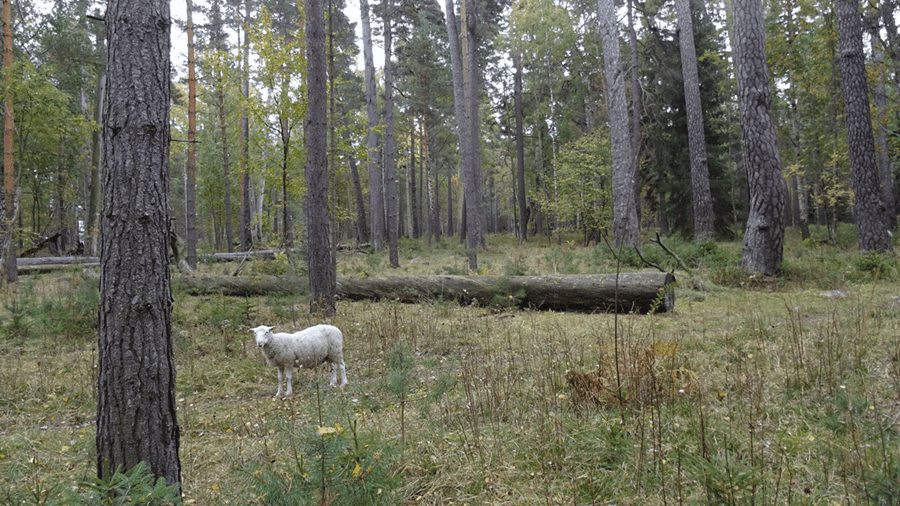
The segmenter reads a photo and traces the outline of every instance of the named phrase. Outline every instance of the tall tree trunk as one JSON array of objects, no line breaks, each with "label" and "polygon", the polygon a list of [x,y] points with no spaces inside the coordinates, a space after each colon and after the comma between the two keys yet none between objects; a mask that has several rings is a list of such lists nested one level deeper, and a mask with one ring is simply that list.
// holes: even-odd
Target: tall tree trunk
[{"label": "tall tree trunk", "polygon": [[306,178],[308,189],[306,199],[306,208],[308,235],[307,251],[310,287],[312,294],[310,301],[310,313],[332,316],[335,312],[336,275],[332,254],[328,197],[329,193],[327,158],[327,81],[324,6],[322,0],[306,0],[307,72],[307,122],[306,126],[307,148]]},{"label": "tall tree trunk", "polygon": [[[252,220],[250,192],[251,181],[249,163],[249,118],[246,106],[242,103],[240,107],[241,112],[240,161],[241,185],[241,213],[240,217],[241,237],[241,249],[248,252],[252,243]],[[242,48],[243,55],[242,62],[242,92],[245,103],[249,98],[249,43],[245,30],[244,42]],[[245,11],[244,16],[244,22],[249,24],[250,8],[249,0],[244,0]]]},{"label": "tall tree trunk", "polygon": [[636,249],[640,252],[641,242],[634,191],[636,176],[636,164],[633,158],[622,64],[620,58],[619,42],[615,11],[612,0],[598,0],[598,10],[606,79],[611,140],[613,191],[613,226],[616,246],[627,250]]},{"label": "tall tree trunk", "polygon": [[859,248],[864,251],[892,251],[891,239],[886,223],[886,210],[880,189],[880,181],[876,157],[871,118],[858,0],[835,0],[835,14],[838,34],[842,93],[845,106],[845,118],[851,167],[851,178],[854,194],[854,215],[858,230]]},{"label": "tall tree trunk", "polygon": [[477,254],[478,248],[483,246],[483,238],[484,219],[482,215],[482,205],[479,106],[479,73],[477,51],[477,2],[473,0],[462,0],[465,6],[464,17],[466,34],[465,39],[465,74],[466,80],[465,93],[467,133],[469,146],[468,151],[468,162],[463,164],[465,170],[464,183],[467,223],[467,243],[469,262],[469,270],[474,272],[478,269]]},{"label": "tall tree trunk", "polygon": [[454,209],[453,204],[453,178],[454,166],[451,164],[447,164],[447,208],[448,206],[447,215],[447,229],[446,231],[447,235],[452,237],[455,233]]},{"label": "tall tree trunk", "polygon": [[371,225],[370,230],[372,242],[372,246],[375,251],[382,251],[384,246],[385,216],[383,188],[383,175],[378,154],[378,134],[376,130],[379,122],[377,100],[377,89],[375,79],[374,61],[371,36],[369,9],[368,0],[360,0],[365,82],[368,125],[367,142],[367,162],[370,190],[369,200]]},{"label": "tall tree trunk", "polygon": [[410,125],[410,148],[408,178],[407,176],[408,197],[407,204],[409,217],[410,233],[410,238],[417,238],[421,236],[419,218],[419,201],[417,185],[416,168],[416,128],[414,118]]},{"label": "tall tree trunk", "polygon": [[392,44],[392,24],[393,8],[391,0],[384,0],[384,46],[385,114],[384,165],[384,194],[389,254],[389,259],[391,267],[399,267],[399,254],[398,250],[399,230],[399,207],[397,195],[397,182],[395,152],[394,121]]},{"label": "tall tree trunk", "polygon": [[[352,152],[348,156],[348,160],[354,192],[354,199],[356,204],[357,224],[357,239],[360,244],[369,243],[371,239],[363,192],[356,159]],[[349,143],[350,135],[350,131],[345,129],[344,137]]]},{"label": "tall tree trunk", "polygon": [[282,140],[282,162],[281,166],[282,180],[281,196],[282,214],[282,247],[289,249],[293,247],[293,223],[290,210],[288,163],[292,126],[289,118],[279,118],[280,133]]},{"label": "tall tree trunk", "polygon": [[[878,81],[875,85],[874,93],[875,103],[875,108],[877,116],[875,123],[877,127],[876,146],[878,165],[878,170],[882,197],[885,208],[885,225],[890,231],[897,228],[897,210],[892,173],[892,168],[888,140],[887,111],[887,97],[884,74],[879,73]],[[880,66],[884,66],[884,51],[876,46],[877,34],[873,28],[870,38],[872,42],[872,52],[876,63]]]},{"label": "tall tree trunk", "polygon": [[704,130],[704,121],[699,86],[698,66],[693,31],[690,0],[675,0],[678,26],[688,129],[689,152],[691,171],[691,185],[694,231],[694,240],[700,240],[712,238],[714,234],[714,226],[711,195],[709,181],[708,161]]},{"label": "tall tree trunk", "polygon": [[[464,24],[462,39],[459,34],[453,1],[446,0],[447,29],[450,49],[455,111],[457,119],[463,188],[463,230],[467,241],[469,270],[477,270],[477,249],[480,245],[479,225],[480,175],[474,164],[477,159],[477,141],[473,136],[477,134],[477,111],[471,111],[473,104],[477,107],[477,65],[474,35],[475,23],[475,10],[468,0],[462,0]],[[467,9],[473,11],[468,14]]]},{"label": "tall tree trunk", "polygon": [[[218,114],[220,126],[223,172],[224,193],[225,229],[226,247],[228,252],[233,252],[232,221],[231,209],[230,164],[227,136],[227,126],[225,108],[224,85],[221,73],[217,78],[217,88]],[[242,197],[242,211],[243,209],[243,195]],[[243,224],[241,234],[243,234]]]},{"label": "tall tree trunk", "polygon": [[[192,17],[192,0],[186,0],[187,19],[188,63],[188,135],[187,158],[185,189],[185,221],[186,261],[191,268],[197,267],[196,200],[196,94],[196,84],[194,40]],[[222,107],[222,95],[221,88],[219,92],[220,102],[220,112]],[[227,153],[226,155],[226,172],[227,170]],[[223,137],[223,150],[225,141]]]},{"label": "tall tree trunk", "polygon": [[96,436],[98,477],[107,481],[117,469],[127,470],[146,460],[153,474],[172,486],[182,480],[179,456],[180,432],[176,414],[174,345],[172,339],[172,300],[169,265],[169,190],[170,18],[169,3],[162,0],[111,0],[105,16],[109,51],[106,107],[103,126],[104,144],[103,208],[101,214],[101,248]]},{"label": "tall tree trunk", "polygon": [[[450,55],[452,84],[454,99],[454,110],[456,118],[460,161],[460,175],[464,180],[465,176],[464,164],[468,158],[467,152],[469,145],[465,137],[467,133],[465,118],[465,95],[463,61],[463,55],[460,45],[460,40],[453,0],[445,0],[445,11],[447,18],[446,24],[448,32],[449,49]],[[450,185],[450,179],[448,173],[448,201],[450,230],[449,235],[455,235],[452,219],[452,189]]]},{"label": "tall tree trunk", "polygon": [[641,222],[641,192],[640,153],[642,141],[641,129],[642,107],[642,94],[640,82],[640,68],[638,56],[638,43],[636,31],[634,25],[633,0],[628,0],[627,10],[629,43],[631,64],[632,117],[632,128],[631,132],[632,154],[635,174],[634,189],[635,206],[639,227]]},{"label": "tall tree trunk", "polygon": [[[85,232],[86,236],[85,253],[90,256],[97,256],[99,247],[97,221],[99,214],[101,191],[100,193],[101,135],[100,129],[94,129],[91,134],[91,162],[88,207],[86,219]],[[94,95],[93,121],[99,125],[102,120],[103,102],[105,98],[104,90],[105,86],[106,75],[105,66],[98,70],[97,86]],[[94,34],[96,38],[95,47],[96,54],[105,54],[105,35],[98,29]]]},{"label": "tall tree trunk", "polygon": [[519,214],[518,233],[519,239],[522,243],[527,240],[528,218],[525,184],[524,155],[524,140],[523,125],[524,121],[523,88],[523,73],[521,57],[521,53],[517,47],[512,54],[515,71],[514,80],[515,120],[516,164],[517,197]]},{"label": "tall tree trunk", "polygon": [[3,54],[4,86],[6,87],[4,115],[4,133],[3,138],[4,146],[3,167],[4,175],[3,214],[3,236],[0,240],[0,249],[6,249],[0,253],[3,258],[4,266],[3,279],[10,284],[18,281],[14,230],[15,212],[15,195],[14,146],[13,141],[15,133],[14,128],[13,94],[11,83],[11,77],[13,60],[11,0],[3,0]]},{"label": "tall tree trunk", "polygon": [[774,274],[783,258],[784,223],[784,209],[787,201],[786,186],[781,171],[781,162],[777,149],[775,131],[770,111],[771,103],[765,47],[765,33],[761,5],[761,0],[734,0],[733,29],[734,33],[736,69],[738,84],[744,163],[747,168],[750,197],[750,206],[743,247],[742,266],[750,273]]}]

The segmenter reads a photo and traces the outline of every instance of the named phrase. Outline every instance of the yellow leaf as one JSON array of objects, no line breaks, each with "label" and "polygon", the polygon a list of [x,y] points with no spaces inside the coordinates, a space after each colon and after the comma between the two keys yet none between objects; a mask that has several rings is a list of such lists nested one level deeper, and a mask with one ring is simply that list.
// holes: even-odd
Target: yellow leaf
[{"label": "yellow leaf", "polygon": [[352,474],[353,478],[358,478],[360,473],[363,469],[363,467],[357,462]]}]

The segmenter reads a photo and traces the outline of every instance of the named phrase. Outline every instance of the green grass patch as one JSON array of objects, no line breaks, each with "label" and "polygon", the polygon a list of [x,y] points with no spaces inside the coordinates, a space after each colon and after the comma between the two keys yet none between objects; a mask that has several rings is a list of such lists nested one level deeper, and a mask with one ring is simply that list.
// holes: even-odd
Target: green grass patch
[{"label": "green grass patch", "polygon": [[[655,244],[645,243],[644,258],[676,273],[676,311],[652,316],[546,312],[460,305],[455,303],[339,302],[337,315],[330,322],[344,330],[348,385],[342,389],[327,388],[330,370],[295,370],[293,397],[274,400],[277,370],[266,365],[246,329],[263,323],[296,330],[322,321],[308,314],[308,293],[290,297],[176,296],[173,315],[184,500],[186,504],[830,504],[891,504],[900,493],[900,401],[900,286],[895,257],[858,254],[842,229],[836,241],[802,240],[792,230],[787,237],[783,267],[776,278],[749,277],[740,270],[740,244],[662,239],[707,287],[691,283],[676,261]],[[0,300],[0,504],[68,504],[99,495],[107,485],[95,481],[96,282],[72,274],[29,276]],[[490,238],[478,261],[484,273],[498,276],[612,272],[617,264],[635,270],[633,258],[621,259],[606,246],[532,239],[523,245],[507,236]],[[466,271],[465,250],[451,239],[430,250],[423,241],[405,241],[399,269],[389,269],[384,253],[340,253],[338,275],[411,275]],[[146,496],[167,493],[137,474],[124,477]],[[278,259],[271,267],[253,266],[257,272],[289,269]]]}]

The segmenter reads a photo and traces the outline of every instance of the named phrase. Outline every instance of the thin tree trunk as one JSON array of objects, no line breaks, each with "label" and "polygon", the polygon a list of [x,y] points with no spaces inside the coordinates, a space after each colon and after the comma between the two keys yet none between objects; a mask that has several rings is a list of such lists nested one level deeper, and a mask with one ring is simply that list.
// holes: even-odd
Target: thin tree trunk
[{"label": "thin tree trunk", "polygon": [[634,185],[636,213],[639,227],[641,222],[641,186],[640,163],[640,152],[642,140],[641,129],[642,105],[642,93],[640,83],[640,69],[638,55],[638,43],[636,31],[634,27],[633,0],[628,0],[627,13],[629,42],[631,65],[632,116],[632,129],[631,133],[632,153],[635,175]]},{"label": "thin tree trunk", "polygon": [[[196,200],[196,89],[195,60],[192,15],[193,6],[191,0],[186,1],[187,19],[188,67],[188,135],[187,158],[185,189],[185,220],[186,262],[192,269],[197,267]],[[219,93],[220,101],[220,112],[222,107],[222,97],[221,89]],[[226,173],[227,171],[227,154],[226,156]],[[223,135],[224,133],[224,119],[223,121]],[[223,150],[225,141],[223,137]]]},{"label": "thin tree trunk", "polygon": [[[875,85],[874,93],[875,107],[877,114],[876,123],[877,127],[876,146],[880,184],[882,197],[886,211],[885,216],[886,221],[885,225],[890,231],[897,228],[897,210],[892,173],[892,168],[888,140],[887,113],[887,98],[884,74],[879,74],[878,81]],[[884,52],[876,47],[877,34],[871,33],[870,37],[875,62],[880,66],[884,65]]]},{"label": "thin tree trunk", "polygon": [[408,207],[410,238],[417,238],[421,236],[419,218],[419,199],[417,195],[416,158],[416,136],[415,132],[416,128],[414,118],[410,125],[410,144],[409,167],[407,181],[408,192],[407,209]]},{"label": "thin tree trunk", "polygon": [[688,129],[689,152],[691,171],[691,187],[694,233],[694,239],[698,241],[712,238],[714,234],[714,226],[711,195],[709,181],[708,160],[704,129],[703,113],[699,87],[698,65],[694,39],[690,0],[675,0],[679,36]]},{"label": "thin tree trunk", "polygon": [[[91,160],[89,196],[85,230],[86,237],[85,254],[94,256],[98,255],[98,222],[101,194],[100,190],[101,152],[101,133],[98,129],[94,129],[91,134]],[[103,102],[105,98],[105,89],[106,75],[105,66],[98,71],[97,85],[94,98],[93,121],[99,125],[102,120]],[[99,54],[105,54],[105,36],[98,30],[95,34],[96,39],[95,50]]]},{"label": "thin tree trunk", "polygon": [[[251,182],[249,164],[249,118],[246,106],[242,103],[240,107],[241,111],[241,133],[239,150],[241,154],[240,159],[241,187],[241,214],[240,218],[241,234],[241,249],[248,252],[252,243],[251,225],[252,221],[250,190]],[[242,67],[242,92],[244,101],[249,100],[249,43],[245,32],[243,47]],[[249,0],[244,0],[245,11],[244,18],[245,23],[249,21],[250,9]]]},{"label": "thin tree trunk", "polygon": [[4,270],[2,277],[7,283],[15,283],[18,279],[16,263],[16,253],[14,227],[16,203],[15,199],[14,146],[13,141],[15,133],[14,124],[13,95],[11,83],[13,58],[13,50],[11,0],[3,0],[3,56],[4,84],[6,88],[4,118],[4,133],[3,137],[4,147],[3,165],[4,171],[4,192],[3,199],[4,203],[3,236],[0,244],[5,251],[0,252],[3,258]]},{"label": "thin tree trunk", "polygon": [[[460,177],[464,180],[466,176],[464,165],[469,158],[468,153],[469,144],[466,139],[467,131],[465,117],[465,92],[463,58],[453,0],[445,0],[445,10],[447,18],[446,24],[448,32],[448,36],[451,65],[451,72],[454,101],[454,110],[456,118],[460,161]],[[451,224],[451,235],[454,234],[452,223],[452,211],[449,220]],[[448,189],[448,200],[452,194],[452,190]],[[452,209],[452,203],[447,205]],[[462,217],[466,214],[463,210]],[[460,228],[464,228],[463,222]],[[448,188],[450,183],[448,178]]]},{"label": "thin tree trunk", "polygon": [[392,39],[392,24],[393,8],[391,0],[384,0],[384,43],[385,61],[384,65],[385,97],[384,183],[384,194],[390,266],[399,268],[399,254],[398,250],[399,230],[399,209],[397,195],[397,182],[395,152],[394,121],[393,86]]},{"label": "thin tree trunk", "polygon": [[[370,243],[370,235],[368,219],[366,214],[365,201],[362,189],[356,158],[351,152],[348,156],[348,160],[354,192],[354,199],[356,204],[357,224],[357,239],[360,244]],[[345,139],[349,140],[350,136],[349,129],[344,134]]]},{"label": "thin tree trunk", "polygon": [[375,80],[374,60],[372,46],[368,0],[360,0],[365,82],[368,125],[367,142],[367,162],[370,191],[370,213],[371,225],[370,229],[372,246],[375,251],[382,251],[384,246],[385,216],[383,190],[383,175],[378,156],[378,135],[376,129],[379,122],[377,100],[377,90]]},{"label": "thin tree trunk", "polygon": [[306,127],[307,147],[306,179],[308,187],[306,199],[306,209],[308,233],[307,251],[310,287],[312,294],[310,301],[310,313],[331,316],[335,313],[335,291],[336,275],[332,253],[328,197],[329,193],[327,157],[327,84],[324,6],[322,0],[306,0],[307,72],[307,90],[308,110]]},{"label": "thin tree trunk", "polygon": [[525,183],[524,154],[524,140],[523,125],[524,121],[523,88],[523,73],[521,57],[521,53],[517,47],[512,54],[515,71],[514,80],[515,120],[516,164],[517,198],[519,215],[518,232],[519,240],[523,242],[527,240],[528,218]]},{"label": "thin tree trunk", "polygon": [[634,191],[634,185],[636,177],[636,164],[633,159],[627,106],[625,96],[623,69],[620,58],[619,40],[615,12],[612,0],[598,0],[598,7],[608,98],[611,141],[613,184],[613,228],[617,248],[641,250],[641,240]]},{"label": "thin tree trunk", "polygon": [[289,249],[293,247],[293,225],[289,203],[289,191],[288,162],[292,127],[288,118],[279,118],[280,132],[282,140],[282,163],[281,167],[282,179],[282,193],[281,197],[282,213],[282,247]]},{"label": "thin tree trunk", "polygon": [[466,164],[468,174],[464,179],[467,207],[467,242],[469,261],[469,269],[473,271],[477,270],[477,248],[484,246],[482,204],[479,103],[480,75],[477,52],[478,43],[477,36],[477,2],[473,0],[463,0],[465,7],[464,15],[466,34],[465,40],[466,46],[465,58],[467,74],[465,96],[468,130],[469,154],[470,161]]}]

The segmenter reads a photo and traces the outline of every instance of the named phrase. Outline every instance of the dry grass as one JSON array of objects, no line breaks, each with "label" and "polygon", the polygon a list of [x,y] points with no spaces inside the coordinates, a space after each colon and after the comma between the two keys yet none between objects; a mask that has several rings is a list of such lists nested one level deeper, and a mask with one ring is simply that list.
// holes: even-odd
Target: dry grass
[{"label": "dry grass", "polygon": [[[389,302],[341,302],[332,323],[344,330],[349,383],[343,390],[326,388],[328,371],[295,373],[294,397],[273,400],[276,372],[265,365],[246,329],[261,323],[297,328],[321,322],[309,316],[304,296],[248,299],[175,295],[176,355],[185,503],[194,504],[685,504],[890,504],[900,492],[900,309],[895,298],[900,286],[890,268],[871,277],[845,252],[834,285],[822,286],[824,274],[813,275],[836,261],[791,243],[784,277],[762,280],[734,275],[735,244],[715,253],[730,260],[697,262],[698,272],[721,283],[712,293],[679,288],[675,313],[649,316],[515,311],[460,306],[442,300],[413,306]],[[71,331],[91,302],[79,276],[69,275],[27,280],[17,295],[4,294],[3,329],[11,334],[0,345],[0,503],[52,504],[80,478],[93,475],[95,339],[89,331]],[[611,255],[580,246],[518,245],[507,238],[494,238],[479,260],[485,273],[601,272],[616,267]],[[401,270],[386,270],[384,255],[347,255],[339,261],[340,276],[360,273],[437,274],[464,267],[464,251],[430,250],[416,242],[406,245]],[[823,297],[825,288],[842,291],[843,297]]]}]

